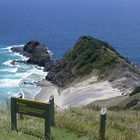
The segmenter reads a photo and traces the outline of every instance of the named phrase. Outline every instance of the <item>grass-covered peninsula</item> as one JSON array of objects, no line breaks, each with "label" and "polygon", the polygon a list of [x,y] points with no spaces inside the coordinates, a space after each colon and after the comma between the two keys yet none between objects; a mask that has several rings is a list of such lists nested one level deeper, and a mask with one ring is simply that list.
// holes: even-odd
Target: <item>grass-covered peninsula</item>
[{"label": "grass-covered peninsula", "polygon": [[[94,38],[90,36],[84,36],[79,38],[73,46],[58,60],[53,60],[47,49],[42,44],[35,40],[30,41],[21,48],[12,48],[12,51],[20,53],[23,55],[28,57],[28,61],[18,61],[18,63],[33,64],[44,67],[44,71],[50,73],[46,74],[46,78],[33,84],[37,86],[41,86],[41,91],[33,99],[44,102],[46,102],[52,94],[54,96],[56,108],[55,113],[55,125],[51,131],[51,140],[99,140],[99,132],[100,118],[99,111],[103,106],[108,108],[106,124],[106,132],[105,134],[106,140],[140,140],[140,128],[139,121],[140,114],[139,110],[140,96],[140,71],[138,67],[130,62],[116,51],[112,46],[105,42]],[[5,140],[11,140],[28,139],[30,140],[43,139],[44,133],[44,120],[26,116],[25,115],[23,120],[18,117],[18,132],[12,132],[10,124],[10,113],[9,108],[0,108],[0,139]],[[17,60],[11,63],[16,64]],[[23,83],[27,85],[31,83]],[[67,110],[63,109],[67,108]]]},{"label": "grass-covered peninsula", "polygon": [[[56,60],[52,59],[52,57],[49,53],[47,48],[36,40],[29,41],[23,48],[12,48],[12,51],[20,53],[30,58],[25,62],[23,63],[39,65],[44,67],[44,71],[49,72],[46,77],[46,80],[51,82],[55,86],[57,86],[56,91],[58,88],[59,95],[62,95],[61,100],[65,94],[69,95],[70,92],[66,91],[75,91],[71,90],[76,86],[75,90],[78,92],[72,92],[70,98],[65,100],[71,100],[72,97],[74,100],[83,98],[80,94],[86,95],[85,101],[87,105],[87,103],[92,103],[92,100],[89,102],[90,99],[86,99],[89,93],[93,95],[88,97],[93,99],[93,101],[105,99],[117,96],[126,95],[128,96],[125,101],[124,109],[126,106],[130,107],[137,106],[139,109],[139,98],[138,94],[134,96],[129,97],[129,94],[132,95],[139,89],[140,83],[140,71],[138,67],[130,62],[115,50],[111,45],[104,41],[94,38],[90,36],[81,36],[75,43],[60,59]],[[48,88],[43,90],[42,96],[44,100],[47,100],[45,96],[49,97],[45,94],[45,90],[51,92]],[[98,94],[103,97],[100,98],[96,98],[95,95]],[[120,102],[117,101],[117,105],[123,104],[120,99]],[[102,90],[104,93],[104,98],[102,93],[96,93]],[[95,89],[96,85],[98,87],[97,92]],[[85,89],[83,94],[81,88]],[[73,105],[73,102],[69,103],[65,103]],[[80,100],[79,99],[79,103],[84,101]],[[130,103],[129,106],[125,103]],[[80,93],[77,96],[76,93]],[[93,93],[90,92],[93,91]]]}]

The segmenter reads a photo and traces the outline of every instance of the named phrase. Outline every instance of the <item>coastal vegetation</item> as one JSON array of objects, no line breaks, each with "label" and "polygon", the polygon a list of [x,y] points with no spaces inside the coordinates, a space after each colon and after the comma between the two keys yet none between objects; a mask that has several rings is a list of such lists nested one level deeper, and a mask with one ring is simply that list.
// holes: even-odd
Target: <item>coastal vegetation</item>
[{"label": "coastal vegetation", "polygon": [[[140,73],[138,69],[126,59],[117,52],[107,43],[89,36],[84,36],[79,38],[79,39],[72,48],[71,48],[58,60],[52,60],[46,48],[37,41],[33,40],[34,41],[29,42],[24,46],[22,52],[20,48],[20,53],[29,57],[29,59],[25,62],[28,64],[35,64],[41,66],[43,66],[45,71],[49,71],[48,75],[46,76],[46,80],[48,80],[62,89],[74,82],[77,78],[81,79],[84,77],[92,75],[96,75],[99,79],[95,82],[102,81],[109,81],[112,85],[113,88],[117,88],[124,94],[128,94],[126,98],[122,101],[109,109],[107,113],[106,130],[106,140],[140,140],[140,119],[139,121],[140,114],[139,110],[140,94],[140,87],[138,86],[140,81]],[[88,106],[85,108],[71,108],[67,110],[59,111],[55,111],[55,127],[52,128],[51,135],[52,140],[99,140],[99,127],[100,119],[99,110],[95,110],[94,107]],[[12,132],[10,126],[10,114],[9,109],[4,109],[4,108],[0,110],[0,131],[0,139],[6,140],[11,139],[27,139],[32,140],[39,139],[43,139],[44,133],[44,120],[25,116],[23,120],[18,117],[18,132]],[[12,50],[18,52],[19,48],[15,48]],[[101,102],[98,103],[102,106]],[[89,84],[95,84],[92,82]],[[130,95],[127,93],[131,93]]]},{"label": "coastal vegetation", "polygon": [[[59,86],[64,86],[69,83],[76,79],[76,78],[85,76],[91,74],[93,70],[97,70],[98,71],[97,74],[99,78],[100,79],[104,79],[109,75],[111,70],[115,67],[118,62],[119,64],[119,59],[125,59],[117,52],[116,52],[114,48],[107,43],[103,41],[96,39],[90,36],[82,36],[84,37],[80,37],[73,47],[68,50],[61,59],[56,62],[53,66],[54,68],[49,69],[50,71],[46,79],[50,80]],[[58,81],[57,79],[60,79],[61,76],[62,81]],[[53,75],[56,75],[54,78]],[[60,72],[63,71],[63,73]]]},{"label": "coastal vegetation", "polygon": [[101,40],[99,40],[90,36],[82,36],[76,41],[75,45],[68,50],[59,60],[55,61],[50,65],[46,65],[45,70],[49,72],[47,76],[46,75],[46,80],[48,80],[60,87],[66,87],[73,82],[78,79],[80,79],[86,76],[92,75],[96,75],[97,76],[99,81],[102,80],[104,81],[107,80],[116,88],[120,89],[123,92],[129,92],[129,93],[135,89],[136,85],[139,85],[140,77],[140,72],[137,67],[129,62],[128,59],[125,58],[115,50],[112,46],[105,42]]},{"label": "coastal vegetation", "polygon": [[[92,110],[90,109],[74,108],[70,108],[70,109],[64,112],[55,112],[55,127],[52,128],[52,132],[51,134],[52,140],[98,140],[99,132],[99,111]],[[106,131],[106,139],[109,140],[139,140],[140,138],[140,121],[139,116],[140,118],[140,113],[139,111],[131,110],[114,111],[108,110],[107,114]],[[30,117],[24,116],[24,119],[18,119],[18,128],[19,128],[18,132],[12,132],[10,126],[10,114],[9,110],[5,108],[1,108],[0,111],[0,139],[5,140],[18,140],[22,139],[35,140],[43,139],[44,133],[44,121],[41,119]]]},{"label": "coastal vegetation", "polygon": [[[131,1],[129,0],[110,0],[106,1],[96,0],[40,0],[20,0],[0,0],[0,91],[0,140],[140,140],[140,48],[139,44],[140,28],[140,0]],[[71,42],[79,35],[85,35],[78,38],[75,43]],[[95,37],[101,37],[109,42],[101,40]],[[38,38],[28,41],[26,44],[25,39]],[[43,44],[47,42],[47,46]]]},{"label": "coastal vegetation", "polygon": [[86,37],[81,37],[76,43],[73,48],[72,48],[67,52],[66,53],[63,58],[68,65],[72,68],[72,71],[74,71],[75,75],[82,76],[87,75],[91,73],[93,69],[98,69],[100,74],[109,73],[111,69],[115,66],[117,62],[118,56],[122,56],[116,52],[114,48],[113,48],[108,44],[100,40],[98,40],[89,36],[84,36]]},{"label": "coastal vegetation", "polygon": [[82,36],[76,41],[75,45],[68,50],[59,60],[53,60],[48,52],[47,48],[36,40],[29,41],[23,48],[12,48],[12,51],[18,52],[30,58],[25,62],[28,64],[33,64],[45,67],[44,68],[44,71],[49,72],[45,78],[52,83],[60,88],[66,88],[70,85],[74,83],[82,82],[82,79],[86,80],[92,76],[96,76],[98,78],[97,81],[108,81],[113,88],[118,88],[122,95],[131,95],[125,101],[117,105],[117,107],[122,108],[133,108],[134,106],[139,109],[139,94],[135,94],[140,91],[139,84],[140,86],[140,72],[138,67],[131,63],[125,58],[116,51],[112,46],[105,42],[101,40],[94,38],[90,36]]}]

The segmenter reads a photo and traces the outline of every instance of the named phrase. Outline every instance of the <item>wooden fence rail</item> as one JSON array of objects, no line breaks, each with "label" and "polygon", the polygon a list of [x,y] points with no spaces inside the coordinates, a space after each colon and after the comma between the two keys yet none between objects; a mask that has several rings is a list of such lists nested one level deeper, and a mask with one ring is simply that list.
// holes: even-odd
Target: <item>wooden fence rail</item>
[{"label": "wooden fence rail", "polygon": [[[55,97],[51,96],[48,103],[47,104],[45,103],[34,101],[18,98],[12,97],[11,100],[11,126],[12,130],[16,130],[17,132],[17,121],[16,116],[17,118],[17,113],[26,115],[35,116],[40,118],[44,118],[45,120],[45,140],[50,140],[50,136],[51,126],[54,126],[55,122],[54,117],[54,105],[58,108],[64,112],[68,115],[73,116],[74,116],[73,114],[77,115],[76,113],[72,113],[68,114],[67,113],[67,111],[61,108],[57,105],[54,102],[54,98]],[[105,140],[106,121],[106,120],[114,125],[118,125],[120,127],[133,130],[136,131],[140,131],[140,128],[136,128],[129,126],[124,125],[116,122],[111,119],[110,119],[109,115],[107,118],[107,110],[106,108],[102,108],[100,112],[99,136],[99,140]],[[86,116],[89,120],[89,116],[87,115],[85,115],[80,117],[84,117],[86,120]],[[90,119],[95,119],[94,118],[94,117],[92,118],[90,115]]]}]

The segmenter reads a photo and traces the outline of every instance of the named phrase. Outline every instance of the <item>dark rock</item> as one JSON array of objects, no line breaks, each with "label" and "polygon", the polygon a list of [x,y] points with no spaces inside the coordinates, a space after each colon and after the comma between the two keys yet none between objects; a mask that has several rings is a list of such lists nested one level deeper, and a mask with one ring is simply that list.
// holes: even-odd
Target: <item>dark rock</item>
[{"label": "dark rock", "polygon": [[14,61],[10,62],[11,65],[24,64],[26,64],[26,60],[12,60]]},{"label": "dark rock", "polygon": [[98,76],[99,80],[107,80],[111,83],[114,88],[117,88],[125,94],[127,94],[134,90],[136,86],[140,86],[140,72],[137,67],[132,64],[125,58],[115,51],[115,49],[107,43],[97,39],[87,36],[83,36],[85,37],[80,37],[73,47],[68,50],[60,60],[56,61],[45,66],[45,70],[50,72],[47,74],[46,79],[61,87],[65,87],[76,79],[78,78],[79,79],[87,75],[91,74],[93,70],[98,70]]},{"label": "dark rock", "polygon": [[[42,50],[42,47],[40,43],[36,40],[31,40],[33,41],[30,41],[26,44],[25,45],[23,49],[25,51],[31,54],[33,54],[37,51],[35,50],[40,47]],[[43,50],[45,50],[46,51],[44,47]]]},{"label": "dark rock", "polygon": [[45,66],[45,62],[46,63],[49,61],[51,61],[50,56],[48,52],[46,47],[42,45],[37,41],[35,40],[33,40],[29,42],[24,46],[23,50],[24,52],[28,52],[30,55],[29,60],[28,58],[27,63],[31,64],[35,64],[41,66]]},{"label": "dark rock", "polygon": [[26,46],[22,47],[13,47],[11,50],[14,52],[19,53],[27,57],[29,57],[28,61],[27,59],[27,64],[33,64],[41,66],[45,66],[47,62],[48,64],[52,61],[48,52],[47,48],[41,44],[37,41],[35,40],[33,40],[31,41],[24,45]]},{"label": "dark rock", "polygon": [[107,43],[89,36],[83,36],[85,37],[80,37],[73,47],[68,50],[61,59],[57,60],[58,61],[51,60],[50,56],[46,47],[41,44],[37,41],[33,40],[29,42],[22,48],[12,48],[12,51],[21,53],[22,54],[29,57],[27,61],[28,64],[35,64],[41,66],[43,66],[45,71],[49,71],[48,76],[47,74],[46,79],[59,86],[60,87],[65,87],[74,81],[74,80],[79,79],[85,76],[92,74],[93,70],[97,70],[98,72],[98,79],[101,80],[107,80],[111,83],[114,88],[117,88],[121,90],[123,94],[128,94],[128,92],[132,91],[136,88],[134,87],[140,86],[140,72],[136,66],[130,63],[127,59],[122,56],[111,46]]},{"label": "dark rock", "polygon": [[36,83],[28,82],[25,81],[20,84],[27,85],[34,85]]},{"label": "dark rock", "polygon": [[60,87],[63,87],[65,82],[65,85],[69,84],[72,80],[73,80],[74,76],[70,68],[65,62],[61,61],[57,61],[52,63],[48,69],[49,70],[49,74],[46,76],[46,80],[48,80],[57,85]]},{"label": "dark rock", "polygon": [[140,85],[140,71],[135,67],[129,63],[128,63],[124,60],[123,59],[119,59],[119,61],[115,67],[114,67],[110,73],[106,78],[106,80],[110,80],[108,81],[113,84],[111,85],[115,88],[117,88],[125,94],[127,94],[134,90],[135,88],[136,87]]},{"label": "dark rock", "polygon": [[52,70],[53,68],[54,66],[55,68],[55,64],[58,62],[53,60],[51,61],[47,61],[45,64],[44,71],[46,71],[47,72]]},{"label": "dark rock", "polygon": [[23,52],[23,47],[14,47],[10,49],[14,52],[18,52],[17,53]]},{"label": "dark rock", "polygon": [[15,52],[21,54],[26,57],[30,57],[30,54],[22,49],[24,48],[22,47],[14,47],[10,49],[12,50],[10,51]]}]

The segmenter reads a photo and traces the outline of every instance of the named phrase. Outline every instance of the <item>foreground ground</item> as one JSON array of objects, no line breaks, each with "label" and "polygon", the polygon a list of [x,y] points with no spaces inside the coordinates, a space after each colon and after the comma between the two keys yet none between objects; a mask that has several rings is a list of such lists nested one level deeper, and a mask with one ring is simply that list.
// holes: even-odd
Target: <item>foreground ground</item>
[{"label": "foreground ground", "polygon": [[[99,111],[95,111],[87,109],[81,109],[73,108],[65,112],[63,112],[55,113],[55,126],[52,130],[51,136],[53,140],[96,140],[98,139],[99,123]],[[108,111],[107,115],[106,136],[106,140],[139,140],[140,138],[140,111],[136,111],[128,110],[126,111]],[[44,120],[32,117],[25,117],[25,115],[23,120],[18,119],[18,126],[19,132],[12,132],[10,128],[10,113],[8,109],[0,109],[0,140],[32,140],[39,140],[43,139],[44,131]]]}]

